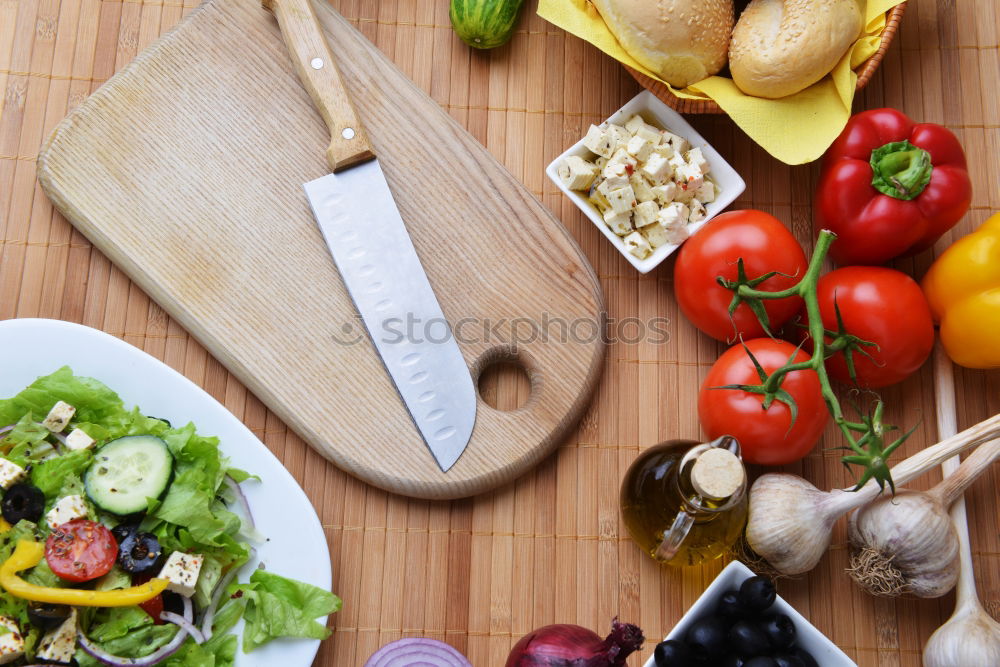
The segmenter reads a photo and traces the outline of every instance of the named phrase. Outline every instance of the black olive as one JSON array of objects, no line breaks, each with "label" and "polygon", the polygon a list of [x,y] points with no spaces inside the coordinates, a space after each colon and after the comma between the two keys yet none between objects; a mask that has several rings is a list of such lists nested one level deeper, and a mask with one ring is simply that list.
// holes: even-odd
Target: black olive
[{"label": "black olive", "polygon": [[25,519],[34,523],[38,523],[44,510],[45,502],[44,493],[38,488],[28,483],[18,483],[11,486],[6,492],[0,505],[0,511],[3,517],[9,524],[14,525],[20,520]]},{"label": "black olive", "polygon": [[119,549],[118,561],[122,568],[131,573],[140,573],[148,571],[156,566],[163,552],[156,537],[150,533],[132,532],[120,542]]},{"label": "black olive", "polygon": [[654,650],[654,660],[656,667],[687,667],[696,665],[695,659],[689,647],[681,641],[675,640],[668,640],[658,643]]},{"label": "black olive", "polygon": [[773,649],[780,650],[786,649],[794,644],[796,637],[796,630],[793,620],[786,615],[778,613],[767,617],[762,621],[761,626],[769,641]]},{"label": "black olive", "polygon": [[778,667],[806,667],[806,663],[804,662],[798,657],[788,654],[775,654],[773,658]]},{"label": "black olive", "polygon": [[179,615],[183,615],[184,606],[183,597],[175,592],[167,590],[165,590],[161,593],[164,606],[164,611],[168,611]]},{"label": "black olive", "polygon": [[127,523],[123,522],[111,529],[111,532],[116,541],[120,545],[130,535],[136,532],[138,528],[138,524]]},{"label": "black olive", "polygon": [[744,667],[745,663],[744,658],[736,654],[730,654],[721,662],[721,667]]},{"label": "black olive", "polygon": [[770,652],[770,646],[767,636],[758,624],[749,620],[739,620],[733,624],[728,633],[729,646],[737,653],[747,656],[756,656]]},{"label": "black olive", "polygon": [[746,610],[753,611],[763,611],[771,606],[775,600],[776,596],[776,590],[771,580],[763,576],[755,576],[744,581],[741,586],[739,592],[739,599]]},{"label": "black olive", "polygon": [[804,667],[819,667],[819,665],[815,658],[806,650],[798,646],[796,646],[788,651],[788,654],[799,659]]},{"label": "black olive", "polygon": [[743,663],[743,667],[777,667],[777,664],[773,658],[766,656],[758,656],[748,660]]},{"label": "black olive", "polygon": [[45,631],[53,630],[61,625],[68,617],[71,610],[71,606],[33,602],[28,604],[28,617],[31,624]]},{"label": "black olive", "polygon": [[688,645],[697,659],[717,659],[722,657],[725,652],[728,624],[727,620],[714,616],[709,616],[696,620],[690,627],[685,638]]},{"label": "black olive", "polygon": [[739,599],[738,591],[735,588],[724,593],[720,598],[716,608],[716,613],[722,616],[730,618],[738,618],[744,615],[745,611]]}]

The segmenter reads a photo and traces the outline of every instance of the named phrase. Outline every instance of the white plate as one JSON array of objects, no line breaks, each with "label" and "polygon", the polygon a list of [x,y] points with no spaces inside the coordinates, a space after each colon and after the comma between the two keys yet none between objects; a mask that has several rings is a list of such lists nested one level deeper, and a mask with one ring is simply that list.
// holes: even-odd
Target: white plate
[{"label": "white plate", "polygon": [[[241,485],[248,499],[257,527],[269,541],[257,546],[258,557],[243,567],[237,579],[245,581],[261,561],[267,570],[329,590],[331,585],[330,554],[321,524],[307,496],[277,458],[228,410],[191,381],[150,355],[104,332],[64,321],[40,319],[0,320],[0,398],[10,398],[40,377],[68,364],[75,374],[100,380],[121,397],[126,407],[138,406],[143,413],[163,418],[178,426],[192,421],[201,435],[219,437],[221,450],[229,457],[233,466],[261,476],[261,482],[248,481]],[[318,640],[279,639],[247,655],[239,648],[235,663],[238,667],[305,667],[311,664],[320,645]],[[242,620],[234,632],[241,637]]]},{"label": "white plate", "polygon": [[[791,618],[795,626],[797,635],[796,644],[807,650],[816,660],[820,667],[857,667],[855,663],[831,641],[779,596],[777,596],[771,610],[785,614]],[[732,561],[726,566],[698,599],[684,615],[665,639],[681,639],[694,621],[710,613],[723,593],[730,589],[738,589],[741,583],[755,574],[740,561]],[[657,667],[652,656],[642,667]]]},{"label": "white plate", "polygon": [[[622,125],[633,115],[637,113],[650,123],[684,138],[694,147],[700,147],[711,168],[710,175],[719,187],[719,194],[716,200],[706,205],[706,219],[688,226],[689,234],[694,234],[735,200],[746,188],[745,182],[738,174],[702,136],[677,112],[648,91],[643,91],[627,103],[605,121]],[[582,137],[578,142],[565,151],[547,166],[546,173],[556,186],[577,205],[603,234],[640,273],[648,273],[678,248],[680,244],[667,244],[655,249],[646,259],[640,259],[628,252],[621,238],[610,229],[597,210],[582,193],[568,189],[558,177],[558,167],[564,158],[571,155],[592,159],[594,155],[584,146]]]}]

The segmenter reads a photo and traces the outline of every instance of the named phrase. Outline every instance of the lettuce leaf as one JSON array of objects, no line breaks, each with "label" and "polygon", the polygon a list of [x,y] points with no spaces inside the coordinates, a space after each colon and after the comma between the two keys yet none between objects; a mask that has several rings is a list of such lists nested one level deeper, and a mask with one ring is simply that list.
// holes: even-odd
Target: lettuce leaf
[{"label": "lettuce leaf", "polygon": [[332,632],[314,619],[340,610],[342,603],[339,597],[328,591],[306,583],[293,580],[262,570],[256,570],[250,577],[249,583],[230,587],[232,594],[247,599],[244,617],[246,624],[243,635],[243,652],[248,653],[278,637],[294,637],[324,639]]}]

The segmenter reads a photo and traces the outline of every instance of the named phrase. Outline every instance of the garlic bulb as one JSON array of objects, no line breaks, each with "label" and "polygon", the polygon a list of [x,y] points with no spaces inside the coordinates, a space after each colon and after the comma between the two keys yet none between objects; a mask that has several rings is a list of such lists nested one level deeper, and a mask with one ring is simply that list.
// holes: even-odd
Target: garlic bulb
[{"label": "garlic bulb", "polygon": [[[1000,665],[1000,625],[984,610],[977,594],[964,498],[959,497],[949,512],[959,540],[959,578],[956,590],[956,608],[950,619],[933,633],[924,648],[923,659],[924,667],[975,667],[979,665]],[[935,397],[939,437],[947,437],[957,432],[954,377],[953,366],[938,342],[934,353]],[[941,464],[945,475],[953,474],[959,467],[958,457],[954,457]]]},{"label": "garlic bulb", "polygon": [[[802,478],[790,474],[770,473],[759,477],[751,488],[746,536],[749,546],[779,573],[788,575],[801,574],[814,568],[829,546],[833,524],[842,516],[878,497],[881,490],[873,479],[860,490],[834,490],[824,493]],[[921,451],[893,467],[891,474],[896,484],[901,485],[943,462],[952,456],[1000,435],[1000,414],[995,416]]]},{"label": "garlic bulb", "polygon": [[959,575],[959,543],[957,534],[947,509],[962,493],[1000,454],[1000,439],[981,446],[967,458],[956,471],[928,492],[900,491],[893,497],[882,497],[856,511],[849,520],[849,537],[853,550],[850,573],[861,586],[875,595],[894,596],[906,593],[919,597],[940,597],[954,587]]}]

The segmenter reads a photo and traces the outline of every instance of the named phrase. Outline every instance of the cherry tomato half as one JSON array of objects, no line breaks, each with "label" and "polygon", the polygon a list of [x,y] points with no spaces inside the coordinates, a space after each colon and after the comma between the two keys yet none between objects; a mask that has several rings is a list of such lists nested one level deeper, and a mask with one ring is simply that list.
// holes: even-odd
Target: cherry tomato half
[{"label": "cherry tomato half", "polygon": [[[838,269],[820,277],[817,289],[821,316],[825,330],[838,330],[835,302],[848,333],[878,345],[861,347],[871,358],[855,350],[852,354],[858,386],[872,388],[884,387],[901,381],[918,370],[929,356],[934,344],[934,328],[929,306],[919,285],[909,276],[899,271],[883,267],[851,266]],[[852,383],[843,353],[838,353],[825,362],[830,376],[842,382]]]},{"label": "cherry tomato half", "polygon": [[[739,389],[713,389],[727,385],[759,385],[761,381],[751,359],[742,345],[735,345],[722,354],[710,370],[700,389],[698,405],[699,419],[709,439],[729,434],[739,441],[744,460],[752,464],[781,465],[799,460],[808,454],[821,435],[828,419],[828,410],[823,400],[819,379],[814,370],[797,370],[786,375],[780,387],[794,398],[798,415],[792,426],[790,406],[776,399],[765,411],[762,406],[764,396]],[[764,338],[746,341],[746,346],[768,375],[788,362],[794,353],[794,362],[806,361],[809,355],[786,341]]]},{"label": "cherry tomato half", "polygon": [[87,519],[74,519],[55,528],[46,541],[45,552],[46,561],[53,572],[63,579],[74,582],[88,581],[104,575],[111,569],[117,559],[118,545],[110,530],[101,524]]},{"label": "cherry tomato half", "polygon": [[[160,615],[164,610],[164,604],[163,593],[137,605],[152,618],[155,625],[161,625],[167,623],[161,619]],[[132,577],[132,585],[138,586],[148,582],[155,576],[152,572],[146,572],[137,574]]]},{"label": "cherry tomato half", "polygon": [[[777,218],[755,209],[728,212],[715,217],[680,247],[674,269],[675,296],[683,313],[699,330],[719,340],[733,342],[741,336],[745,339],[761,337],[766,333],[747,303],[739,304],[731,319],[728,309],[733,297],[733,292],[717,283],[716,278],[721,276],[728,280],[736,280],[738,273],[738,259],[742,258],[746,277],[751,280],[773,271],[777,274],[757,285],[756,290],[777,291],[791,287],[802,277],[808,264],[803,250],[791,232]],[[771,331],[775,332],[799,311],[802,301],[798,296],[764,301]]]}]

